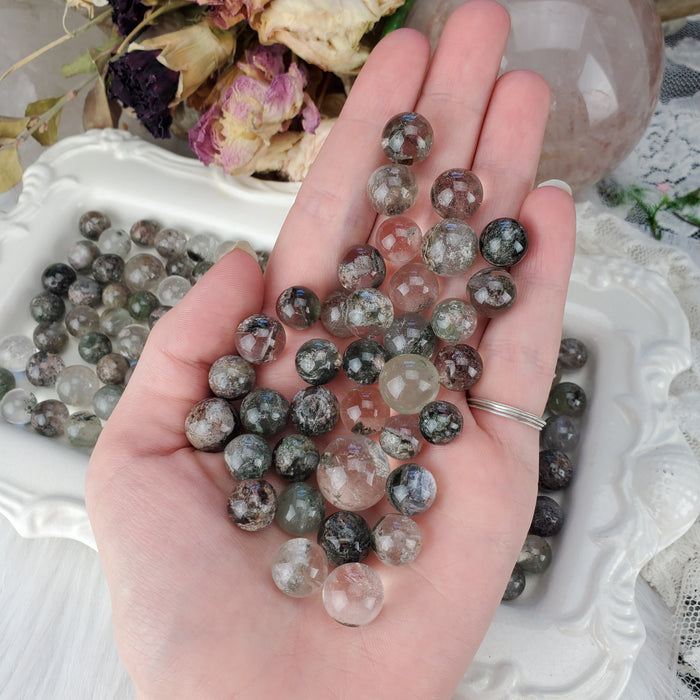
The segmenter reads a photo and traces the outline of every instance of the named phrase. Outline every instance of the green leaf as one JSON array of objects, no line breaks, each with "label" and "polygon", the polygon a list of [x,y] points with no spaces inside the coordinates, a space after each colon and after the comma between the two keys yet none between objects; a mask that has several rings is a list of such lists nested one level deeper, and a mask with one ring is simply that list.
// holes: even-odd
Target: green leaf
[{"label": "green leaf", "polygon": [[16,145],[6,145],[0,149],[0,192],[5,192],[9,190],[20,182],[22,178],[23,170],[19,160],[18,151]]},{"label": "green leaf", "polygon": [[382,36],[385,36],[391,32],[402,27],[404,24],[414,2],[414,0],[405,0],[404,4],[400,7],[391,15],[387,18],[381,32]]},{"label": "green leaf", "polygon": [[682,209],[686,207],[694,207],[700,205],[700,188],[678,197],[673,200],[669,201],[667,207],[671,210],[675,210]]},{"label": "green leaf", "polygon": [[3,139],[14,139],[19,136],[26,127],[29,119],[25,117],[20,118],[6,117],[0,116],[0,141]]},{"label": "green leaf", "polygon": [[96,64],[96,59],[108,52],[119,42],[119,37],[110,38],[110,39],[100,46],[90,49],[73,61],[63,65],[61,71],[63,77],[69,78],[81,74],[85,74],[99,71],[100,67]]},{"label": "green leaf", "polygon": [[[43,146],[53,145],[57,140],[58,132],[58,127],[62,110],[59,110],[56,114],[51,117],[46,124],[34,132],[31,136]],[[25,116],[30,117],[42,115],[50,109],[62,98],[58,97],[39,100],[28,105],[25,111]]]}]

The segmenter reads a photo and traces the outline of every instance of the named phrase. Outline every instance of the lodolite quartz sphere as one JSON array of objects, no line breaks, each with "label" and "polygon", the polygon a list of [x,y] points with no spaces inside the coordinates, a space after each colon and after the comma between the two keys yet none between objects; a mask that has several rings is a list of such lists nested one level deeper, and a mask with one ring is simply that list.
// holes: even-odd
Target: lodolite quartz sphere
[{"label": "lodolite quartz sphere", "polygon": [[[552,91],[551,107],[536,181],[540,182],[553,178],[563,179],[577,192],[599,180],[615,168],[633,148],[643,133],[652,115],[660,92],[664,55],[663,35],[658,13],[653,0],[622,0],[606,3],[595,0],[501,0],[511,17],[511,32],[500,70],[529,69],[542,75]],[[447,17],[465,0],[445,0],[438,4],[431,0],[416,0],[405,25],[426,32],[434,48]]]},{"label": "lodolite quartz sphere", "polygon": [[292,597],[299,598],[306,597],[321,589],[326,578],[328,570],[328,565],[324,551],[319,545],[303,537],[297,537],[286,542],[280,547],[274,557],[271,567],[272,576],[275,584],[282,592]]}]

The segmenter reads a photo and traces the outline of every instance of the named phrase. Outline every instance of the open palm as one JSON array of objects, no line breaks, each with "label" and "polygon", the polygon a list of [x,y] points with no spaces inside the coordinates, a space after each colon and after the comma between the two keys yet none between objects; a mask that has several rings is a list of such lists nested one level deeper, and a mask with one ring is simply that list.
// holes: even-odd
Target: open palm
[{"label": "open palm", "polygon": [[[340,255],[352,243],[371,241],[376,218],[366,199],[365,184],[370,173],[385,160],[378,143],[384,122],[398,112],[414,109],[430,120],[436,135],[431,157],[414,168],[421,190],[411,215],[424,230],[437,220],[426,194],[435,175],[450,167],[468,167],[478,174],[484,186],[484,203],[471,223],[478,232],[491,218],[517,216],[531,233],[529,255],[513,271],[520,292],[516,305],[505,316],[481,325],[470,341],[484,358],[484,376],[471,393],[541,414],[552,379],[572,255],[575,224],[571,197],[551,186],[531,191],[549,106],[547,86],[539,76],[521,71],[497,76],[508,32],[508,13],[492,0],[470,0],[451,17],[432,61],[426,38],[410,30],[395,31],[377,46],[354,86],[342,114],[304,184],[280,234],[264,279],[253,257],[238,249],[224,258],[156,325],[127,389],[104,430],[90,462],[86,486],[88,508],[111,593],[119,652],[140,693],[147,697],[271,699],[276,698],[449,698],[472,658],[497,607],[531,519],[537,487],[538,433],[530,427],[484,412],[469,412],[463,393],[440,391],[464,413],[464,434],[448,446],[425,446],[419,460],[437,476],[438,497],[430,511],[417,518],[424,536],[424,549],[413,564],[396,569],[372,561],[383,580],[387,598],[381,615],[367,627],[349,630],[328,618],[317,596],[299,600],[281,595],[271,579],[268,563],[287,535],[274,525],[256,533],[244,533],[229,522],[224,508],[233,484],[220,455],[192,450],[183,433],[184,418],[194,403],[208,395],[207,370],[216,357],[232,352],[235,327],[244,317],[262,310],[273,315],[276,298],[285,287],[302,283],[323,297],[336,286],[335,268]],[[303,341],[325,335],[319,323],[307,332],[288,331],[287,349],[277,362],[257,368],[257,386],[274,387],[290,399],[303,385],[294,370],[294,352]],[[441,278],[441,296],[464,296],[465,279]],[[385,503],[365,514],[370,524],[391,508]],[[328,386],[340,397],[349,384],[339,377]]]}]

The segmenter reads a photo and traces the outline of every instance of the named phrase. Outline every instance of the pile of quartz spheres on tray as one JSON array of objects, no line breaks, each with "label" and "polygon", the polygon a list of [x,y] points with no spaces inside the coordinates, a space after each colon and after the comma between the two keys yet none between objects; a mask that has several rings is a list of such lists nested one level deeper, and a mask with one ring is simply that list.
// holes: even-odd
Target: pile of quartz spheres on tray
[{"label": "pile of quartz spheres on tray", "polygon": [[28,301],[28,311],[35,326],[31,336],[16,334],[0,339],[0,413],[6,422],[31,428],[38,434],[63,440],[72,446],[89,451],[95,445],[104,424],[119,401],[153,325],[178,302],[215,261],[234,246],[235,242],[220,243],[212,234],[201,233],[189,235],[182,230],[162,225],[151,219],[139,219],[126,228],[106,213],[92,209],[79,216],[75,232],[78,237],[66,251],[65,261],[49,261],[41,274],[36,294]]},{"label": "pile of quartz spheres on tray", "polygon": [[[410,166],[428,156],[433,140],[432,128],[421,115],[406,112],[391,119],[384,128],[381,147],[392,162],[373,171],[366,186],[370,204],[384,219],[379,223],[374,245],[359,242],[346,250],[337,264],[338,287],[322,299],[310,288],[301,284],[284,289],[276,300],[275,315],[256,314],[241,321],[234,333],[235,354],[220,358],[213,364],[209,382],[213,395],[196,403],[185,421],[185,433],[193,446],[203,451],[223,451],[226,468],[236,482],[226,505],[230,520],[242,530],[255,531],[275,523],[292,538],[282,545],[272,562],[272,578],[279,589],[292,597],[304,597],[320,590],[326,610],[335,620],[351,627],[366,624],[380,612],[383,596],[380,577],[363,560],[373,551],[379,561],[394,566],[410,564],[420,552],[423,537],[414,517],[430,509],[438,489],[432,472],[416,461],[424,442],[442,446],[460,437],[464,420],[455,403],[437,399],[440,388],[463,393],[477,384],[484,368],[479,353],[465,342],[476,330],[479,317],[493,318],[510,309],[516,301],[516,285],[508,269],[521,261],[528,249],[528,234],[518,220],[503,218],[489,222],[478,237],[467,221],[480,207],[485,193],[476,174],[456,167],[437,176],[429,196],[439,221],[424,233],[406,213],[415,202],[419,187]],[[296,374],[307,384],[290,399],[271,387],[256,386],[256,369],[278,359],[288,346],[288,333],[310,332],[319,320],[332,339],[310,336],[295,351]],[[439,300],[441,277],[465,279],[464,296]],[[377,505],[384,498],[393,509],[372,526],[358,513]],[[314,443],[342,424],[351,434],[335,437],[320,451]],[[331,388],[337,376],[355,386],[338,398]],[[270,471],[290,483],[278,493],[267,475]],[[480,254],[486,266],[467,276]],[[401,461],[392,471],[388,458]],[[336,339],[346,339],[343,350]]]},{"label": "pile of quartz spheres on tray", "polygon": [[546,405],[546,424],[540,435],[539,472],[539,492],[531,525],[503,597],[504,601],[514,600],[523,594],[528,576],[543,573],[550,566],[552,559],[551,539],[560,533],[565,521],[565,509],[560,501],[553,497],[563,493],[571,486],[575,472],[574,466],[577,448],[581,435],[581,423],[586,411],[588,400],[584,389],[576,382],[563,380],[566,375],[583,369],[588,362],[589,354],[585,343],[579,339],[568,337],[561,341],[555,377]]}]

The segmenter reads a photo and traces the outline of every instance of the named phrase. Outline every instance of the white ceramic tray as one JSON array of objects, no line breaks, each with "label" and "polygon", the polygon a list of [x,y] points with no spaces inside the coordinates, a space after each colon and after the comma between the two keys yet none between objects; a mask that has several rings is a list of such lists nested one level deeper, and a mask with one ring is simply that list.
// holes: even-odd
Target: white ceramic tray
[{"label": "white ceramic tray", "polygon": [[[568,523],[554,542],[553,566],[538,580],[530,579],[523,597],[501,607],[459,691],[458,698],[591,698],[613,700],[621,694],[645,635],[634,601],[635,580],[644,562],[683,533],[700,513],[700,470],[669,412],[668,387],[675,376],[690,365],[688,321],[661,277],[623,260],[580,258],[575,263],[566,307],[565,334],[585,340],[593,359],[576,378],[590,395],[583,442],[576,455],[576,481],[563,499]],[[86,209],[103,209],[124,227],[145,216],[192,232],[211,231],[222,239],[243,238],[260,247],[270,247],[293,200],[296,186],[229,177],[117,131],[98,131],[67,139],[46,151],[25,173],[23,192],[15,209],[0,218],[0,338],[17,332],[31,335],[33,324],[27,309],[28,299],[39,291],[39,275],[48,263],[62,259],[77,236],[77,219]],[[0,422],[0,511],[24,537],[55,536],[75,539],[95,547],[84,506],[83,485],[87,456],[59,442]]]}]

